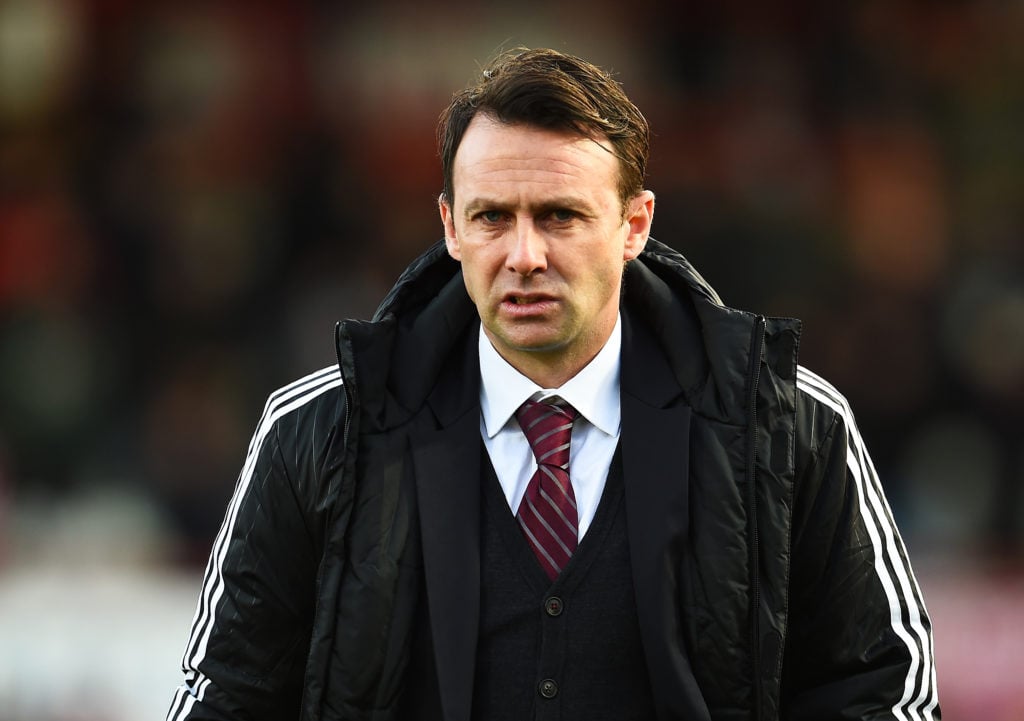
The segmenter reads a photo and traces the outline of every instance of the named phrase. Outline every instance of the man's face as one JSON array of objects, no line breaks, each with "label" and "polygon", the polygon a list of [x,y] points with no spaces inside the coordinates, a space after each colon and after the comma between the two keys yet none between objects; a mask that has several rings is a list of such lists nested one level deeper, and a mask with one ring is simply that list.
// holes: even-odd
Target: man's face
[{"label": "man's face", "polygon": [[453,163],[454,207],[442,200],[440,208],[449,254],[461,263],[467,290],[481,317],[483,329],[499,353],[512,365],[542,386],[557,386],[572,377],[596,355],[609,336],[616,320],[624,262],[637,256],[646,242],[653,212],[653,195],[647,190],[630,200],[624,213],[618,191],[619,161],[606,147],[580,135],[520,125],[505,125],[486,115],[476,115],[465,132]]}]

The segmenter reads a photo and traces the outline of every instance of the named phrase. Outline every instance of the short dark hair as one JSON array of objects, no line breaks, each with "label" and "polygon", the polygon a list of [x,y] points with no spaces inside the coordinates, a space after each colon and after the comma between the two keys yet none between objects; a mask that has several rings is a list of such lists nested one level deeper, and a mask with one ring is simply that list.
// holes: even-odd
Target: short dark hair
[{"label": "short dark hair", "polygon": [[601,68],[579,58],[548,49],[518,49],[500,55],[485,68],[475,84],[455,94],[450,104],[441,114],[438,129],[438,143],[442,166],[444,199],[450,204],[454,199],[453,164],[457,149],[470,122],[479,113],[484,113],[503,123],[574,132],[596,140],[607,139],[620,163],[618,191],[623,204],[643,190],[649,147],[649,129],[647,121],[637,107],[628,99],[619,83]]}]

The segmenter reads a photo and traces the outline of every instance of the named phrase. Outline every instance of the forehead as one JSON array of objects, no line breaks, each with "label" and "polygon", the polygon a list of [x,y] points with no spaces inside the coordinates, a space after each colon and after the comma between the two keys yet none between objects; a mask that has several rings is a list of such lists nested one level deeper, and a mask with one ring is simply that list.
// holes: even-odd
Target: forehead
[{"label": "forehead", "polygon": [[485,114],[478,114],[469,124],[456,153],[453,164],[453,182],[457,199],[463,189],[506,191],[525,186],[538,190],[545,188],[593,193],[609,192],[616,195],[620,162],[611,151],[607,141],[597,140],[572,132],[553,130],[522,124],[503,123]]}]

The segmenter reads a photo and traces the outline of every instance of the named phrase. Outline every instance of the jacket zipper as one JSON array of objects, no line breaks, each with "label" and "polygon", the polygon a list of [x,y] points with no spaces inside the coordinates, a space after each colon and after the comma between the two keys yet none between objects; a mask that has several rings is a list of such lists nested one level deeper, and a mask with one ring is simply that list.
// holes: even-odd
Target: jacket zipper
[{"label": "jacket zipper", "polygon": [[343,447],[347,456],[351,418],[353,407],[352,385],[353,379],[346,379],[344,370],[345,366],[342,350],[342,329],[343,323],[339,322],[335,328],[335,344],[339,367],[339,372],[343,380],[342,387],[346,402],[345,415],[342,439]]},{"label": "jacket zipper", "polygon": [[750,632],[754,696],[754,719],[762,718],[762,686],[759,645],[759,609],[760,605],[759,560],[759,532],[757,520],[756,469],[758,435],[757,412],[757,398],[762,354],[766,329],[766,321],[763,316],[759,316],[754,326],[751,337],[748,398],[748,419],[747,476],[750,537],[751,591],[752,598]]}]

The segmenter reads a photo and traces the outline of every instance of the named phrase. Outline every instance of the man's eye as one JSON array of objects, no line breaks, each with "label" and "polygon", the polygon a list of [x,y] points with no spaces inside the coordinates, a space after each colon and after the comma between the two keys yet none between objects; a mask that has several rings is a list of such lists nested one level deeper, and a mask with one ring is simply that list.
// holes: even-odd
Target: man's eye
[{"label": "man's eye", "polygon": [[568,222],[574,219],[576,215],[573,211],[564,209],[560,209],[556,210],[553,210],[550,215],[552,219],[558,222]]},{"label": "man's eye", "polygon": [[481,213],[477,216],[487,223],[497,223],[501,221],[502,217],[502,212],[495,210],[489,210],[481,212]]}]

